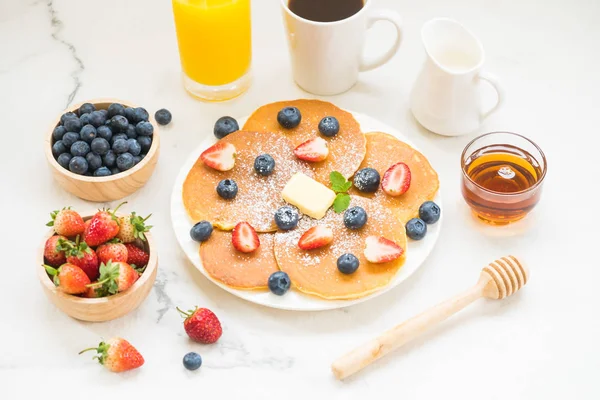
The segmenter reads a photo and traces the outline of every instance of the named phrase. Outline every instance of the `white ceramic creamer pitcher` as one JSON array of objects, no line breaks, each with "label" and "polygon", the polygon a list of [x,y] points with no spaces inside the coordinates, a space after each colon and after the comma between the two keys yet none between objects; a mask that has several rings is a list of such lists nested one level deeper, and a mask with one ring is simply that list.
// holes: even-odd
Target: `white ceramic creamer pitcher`
[{"label": "white ceramic creamer pitcher", "polygon": [[[495,76],[481,70],[484,59],[483,47],[477,38],[463,26],[454,20],[443,18],[437,18],[426,22],[421,31],[422,39],[427,55],[423,68],[415,83],[411,94],[410,105],[413,114],[419,123],[429,130],[438,134],[449,136],[456,136],[471,133],[478,129],[485,118],[499,109],[505,97],[504,92]],[[482,80],[489,82],[497,91],[498,101],[492,109],[486,111],[482,110],[482,98],[479,85]]]}]

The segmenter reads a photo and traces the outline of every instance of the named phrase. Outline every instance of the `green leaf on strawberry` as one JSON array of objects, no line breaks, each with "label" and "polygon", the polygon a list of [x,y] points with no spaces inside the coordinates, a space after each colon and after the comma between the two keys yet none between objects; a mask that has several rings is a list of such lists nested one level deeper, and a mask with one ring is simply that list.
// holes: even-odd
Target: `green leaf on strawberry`
[{"label": "green leaf on strawberry", "polygon": [[150,225],[146,226],[145,221],[149,219],[152,214],[149,214],[147,217],[143,218],[139,216],[134,212],[131,213],[130,221],[134,229],[134,237],[142,240],[146,242],[146,238],[144,233],[149,231],[153,227]]}]

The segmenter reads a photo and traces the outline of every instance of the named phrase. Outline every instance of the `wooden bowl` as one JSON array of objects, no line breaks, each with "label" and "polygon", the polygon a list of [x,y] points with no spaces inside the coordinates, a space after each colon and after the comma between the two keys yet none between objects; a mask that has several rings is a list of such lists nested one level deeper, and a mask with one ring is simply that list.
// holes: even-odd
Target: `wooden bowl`
[{"label": "wooden bowl", "polygon": [[[56,234],[52,228],[44,238],[37,260],[38,277],[45,293],[52,303],[68,315],[79,320],[95,322],[109,321],[123,316],[134,310],[145,300],[152,288],[156,278],[158,262],[157,251],[151,233],[145,232],[147,240],[145,244],[145,251],[149,252],[149,261],[144,271],[138,280],[126,291],[102,298],[85,298],[64,293],[56,287],[43,266],[44,262],[43,249],[47,239]],[[86,220],[90,219],[92,215],[82,218]]]},{"label": "wooden bowl", "polygon": [[53,156],[52,151],[53,140],[52,133],[55,127],[59,125],[61,115],[69,111],[76,112],[83,103],[93,103],[97,109],[107,109],[111,103],[120,103],[127,107],[139,107],[127,101],[115,99],[92,99],[72,106],[61,113],[52,125],[46,137],[45,150],[46,156],[56,181],[62,188],[80,198],[91,201],[104,202],[120,199],[132,194],[146,184],[153,172],[158,159],[159,151],[159,128],[152,115],[149,116],[149,122],[154,126],[152,145],[146,156],[136,165],[132,168],[119,174],[106,177],[97,177],[78,175],[62,167]]}]

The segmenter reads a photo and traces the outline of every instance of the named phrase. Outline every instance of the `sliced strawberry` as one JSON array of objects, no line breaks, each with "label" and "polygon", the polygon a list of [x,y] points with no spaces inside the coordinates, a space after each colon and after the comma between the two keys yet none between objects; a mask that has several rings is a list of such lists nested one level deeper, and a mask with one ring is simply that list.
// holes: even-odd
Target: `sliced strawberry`
[{"label": "sliced strawberry", "polygon": [[364,255],[367,260],[372,263],[383,263],[395,260],[403,254],[404,250],[394,242],[383,237],[370,236],[365,239],[366,246],[364,251]]},{"label": "sliced strawberry", "polygon": [[232,234],[232,244],[237,250],[241,252],[248,253],[252,252],[257,249],[260,245],[259,238],[255,230],[251,225],[246,222],[239,222],[234,228]]},{"label": "sliced strawberry", "polygon": [[233,144],[224,142],[218,142],[218,143],[205,150],[200,156],[201,160],[208,166],[219,171],[227,171],[232,169],[235,165],[236,149]]},{"label": "sliced strawberry", "polygon": [[298,242],[298,247],[304,250],[309,250],[314,249],[325,246],[333,241],[333,233],[332,229],[326,226],[321,225],[317,225],[307,230],[300,238]]},{"label": "sliced strawberry", "polygon": [[328,156],[329,152],[327,141],[320,137],[316,137],[314,138],[302,143],[294,149],[294,153],[296,156],[298,158],[305,161],[316,162],[325,160]]},{"label": "sliced strawberry", "polygon": [[411,181],[411,171],[407,164],[400,162],[393,165],[384,173],[381,185],[384,192],[391,196],[399,196],[405,193],[409,189]]}]

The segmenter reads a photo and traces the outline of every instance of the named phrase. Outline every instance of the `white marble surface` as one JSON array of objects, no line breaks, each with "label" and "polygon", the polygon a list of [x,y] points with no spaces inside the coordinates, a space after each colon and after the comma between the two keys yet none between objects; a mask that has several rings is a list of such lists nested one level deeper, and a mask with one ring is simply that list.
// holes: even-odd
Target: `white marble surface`
[{"label": "white marble surface", "polygon": [[[179,251],[169,221],[169,200],[172,183],[187,152],[209,134],[214,120],[225,114],[243,116],[267,101],[311,96],[296,88],[291,77],[278,0],[254,0],[254,84],[247,94],[231,102],[206,105],[187,96],[181,86],[170,1],[0,0],[0,109],[2,133],[2,273],[0,339],[0,398],[21,398],[16,393],[39,393],[48,398],[148,395],[193,396],[199,398],[305,398],[350,399],[371,396],[411,399],[447,398],[476,399],[600,399],[600,326],[598,288],[600,265],[593,249],[598,240],[597,170],[600,51],[599,1],[471,0],[375,0],[377,7],[394,7],[405,19],[405,38],[399,54],[386,66],[365,74],[350,92],[329,99],[341,106],[368,114],[402,130],[426,153],[441,175],[445,222],[438,245],[428,262],[401,287],[372,301],[344,310],[310,313],[276,311],[249,304],[220,290],[196,272]],[[174,122],[162,132],[162,148],[158,168],[147,186],[128,199],[142,213],[153,212],[154,235],[160,242],[160,269],[156,285],[144,305],[128,316],[110,323],[81,323],[67,317],[46,301],[35,275],[35,255],[49,211],[65,205],[89,209],[100,206],[74,198],[54,185],[42,151],[43,137],[53,117],[71,102],[106,96],[129,99],[154,111],[163,106],[173,111]],[[530,136],[546,151],[550,166],[541,203],[527,221],[508,230],[485,230],[471,219],[459,192],[459,154],[471,137],[441,138],[420,128],[407,110],[407,96],[424,56],[418,30],[427,19],[445,15],[460,20],[480,37],[487,52],[486,67],[501,77],[509,96],[505,107],[479,131],[510,130]],[[519,294],[503,302],[481,301],[393,355],[346,382],[335,382],[328,368],[333,359],[355,345],[474,283],[482,265],[509,252],[527,259],[532,271],[531,283]],[[78,351],[114,334],[129,338],[148,360],[142,369],[121,375],[109,373]],[[220,316],[225,331],[217,346],[202,346],[188,342],[175,306],[208,306]],[[180,358],[192,349],[204,356],[204,366],[194,374],[184,370]],[[377,25],[368,41],[374,51],[385,42],[390,27]]]}]

